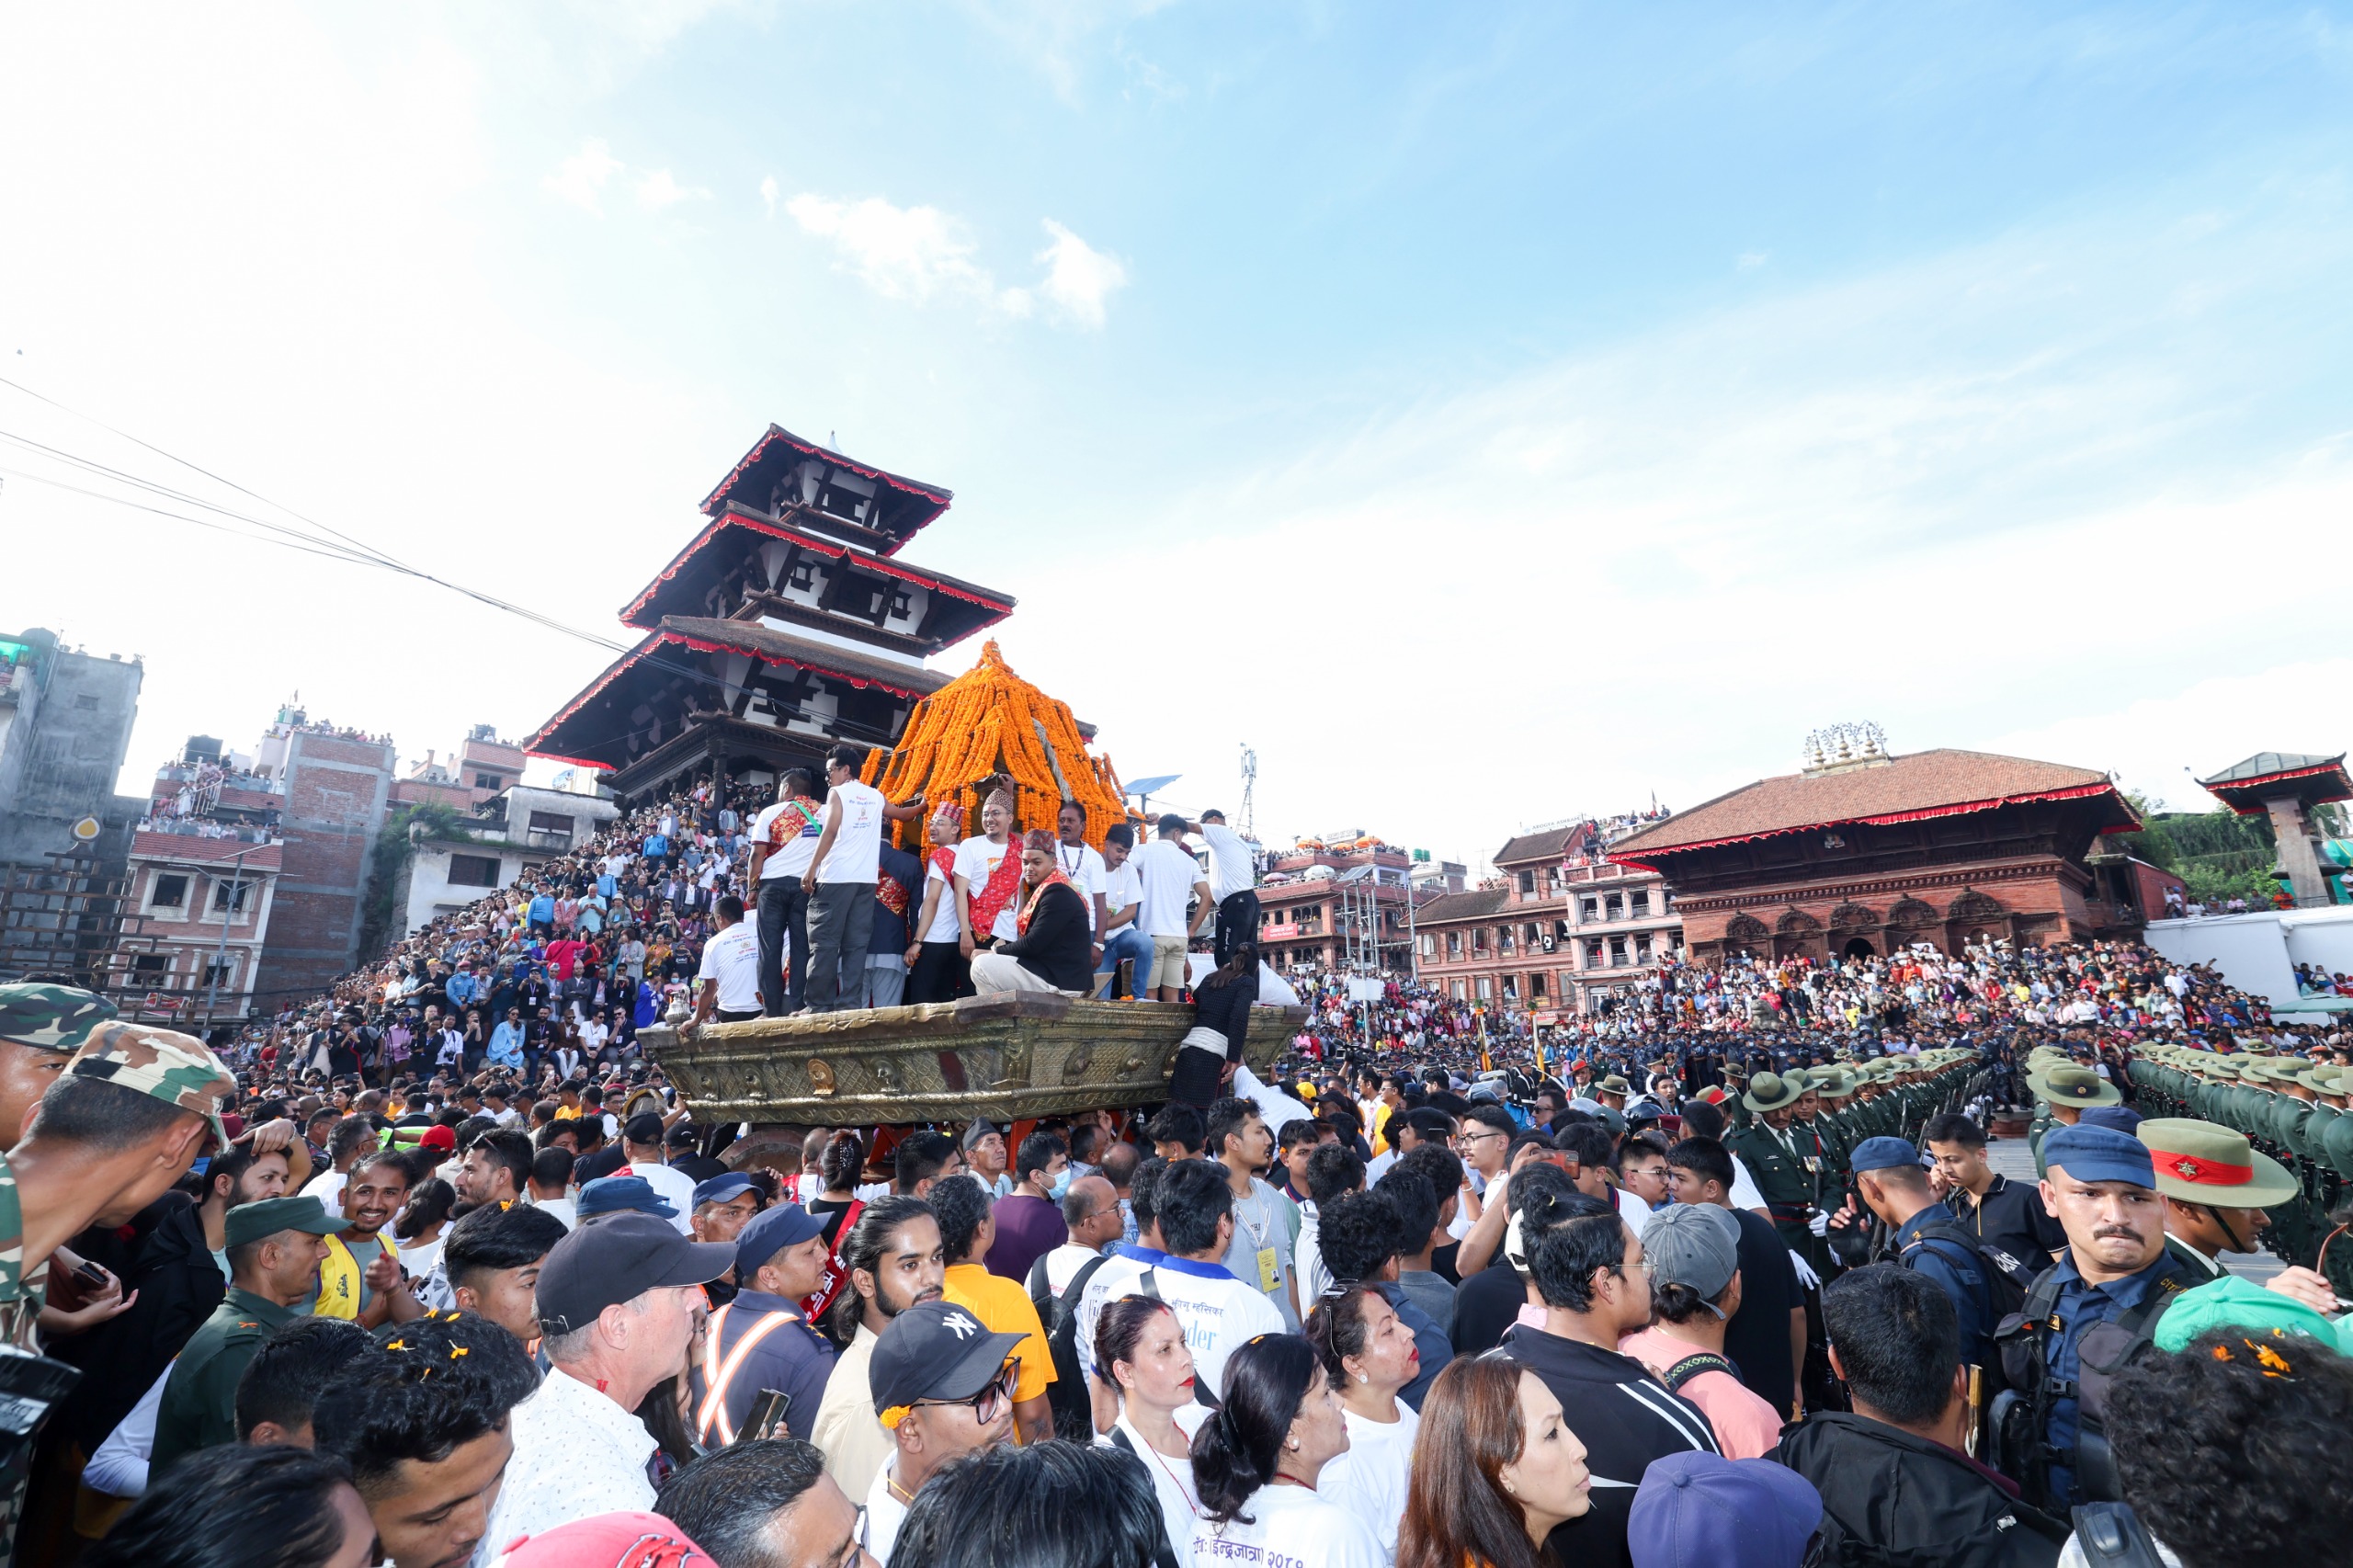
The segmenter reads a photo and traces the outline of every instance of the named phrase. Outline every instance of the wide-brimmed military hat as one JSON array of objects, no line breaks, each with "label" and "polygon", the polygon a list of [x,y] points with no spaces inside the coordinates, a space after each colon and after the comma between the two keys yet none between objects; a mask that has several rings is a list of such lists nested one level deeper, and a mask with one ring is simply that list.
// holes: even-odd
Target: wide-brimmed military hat
[{"label": "wide-brimmed military hat", "polygon": [[2246,1136],[2217,1124],[2199,1119],[2168,1118],[2143,1119],[2137,1134],[2152,1152],[2155,1189],[2167,1198],[2223,1208],[2269,1208],[2300,1196],[2298,1180],[2276,1161],[2254,1149]]},{"label": "wide-brimmed military hat", "polygon": [[1774,1072],[1760,1072],[1751,1078],[1741,1101],[1750,1111],[1761,1113],[1781,1109],[1792,1105],[1810,1089],[1810,1083],[1802,1071],[1785,1076]]},{"label": "wide-brimmed military hat", "polygon": [[1594,1086],[1597,1092],[1626,1096],[1631,1092],[1631,1085],[1623,1076],[1613,1073],[1602,1078]]},{"label": "wide-brimmed military hat", "polygon": [[1844,1098],[1852,1096],[1857,1086],[1853,1075],[1843,1067],[1828,1066],[1810,1070],[1809,1074],[1815,1093],[1821,1097],[1827,1099]]},{"label": "wide-brimmed military hat", "polygon": [[0,1040],[67,1054],[82,1048],[97,1027],[118,1017],[116,1005],[89,991],[53,983],[28,982],[0,985]]},{"label": "wide-brimmed military hat", "polygon": [[2089,1068],[2071,1063],[2052,1066],[2044,1072],[2028,1075],[2028,1088],[2040,1098],[2055,1106],[2091,1107],[2120,1103],[2121,1096],[2118,1088]]}]

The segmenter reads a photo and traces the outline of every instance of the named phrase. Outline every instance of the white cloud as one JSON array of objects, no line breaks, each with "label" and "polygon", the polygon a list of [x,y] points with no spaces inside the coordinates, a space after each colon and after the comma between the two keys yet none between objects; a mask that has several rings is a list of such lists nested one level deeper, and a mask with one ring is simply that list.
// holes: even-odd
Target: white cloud
[{"label": "white cloud", "polygon": [[602,214],[601,194],[608,181],[624,168],[622,163],[611,155],[606,141],[592,137],[585,142],[580,152],[559,165],[555,172],[542,179],[543,188],[563,200],[593,214]]},{"label": "white cloud", "polygon": [[779,187],[772,175],[762,178],[759,190],[767,217],[771,219],[775,216],[779,194]]},{"label": "white cloud", "polygon": [[993,305],[998,295],[989,273],[975,261],[976,246],[962,222],[932,206],[900,208],[878,197],[846,202],[804,192],[790,199],[785,209],[804,232],[830,242],[847,268],[883,297],[926,302],[937,298],[967,298]]},{"label": "white cloud", "polygon": [[692,199],[708,199],[711,192],[699,187],[681,187],[667,168],[653,170],[636,180],[635,190],[640,205],[650,211],[659,211],[682,200]]},{"label": "white cloud", "polygon": [[1052,242],[1034,258],[1049,268],[1040,290],[1065,313],[1087,327],[1098,329],[1105,324],[1105,303],[1110,294],[1127,283],[1127,270],[1117,258],[1096,249],[1059,222],[1045,219],[1043,225]]},{"label": "white cloud", "polygon": [[1735,259],[1735,270],[1747,271],[1766,266],[1769,259],[1768,253],[1757,251],[1741,253]]},{"label": "white cloud", "polygon": [[846,200],[802,192],[785,202],[785,209],[803,232],[830,243],[843,267],[882,297],[921,304],[943,301],[972,301],[991,313],[1018,319],[1030,317],[1041,294],[1057,316],[1093,329],[1104,325],[1106,300],[1128,280],[1124,265],[1051,220],[1043,222],[1051,243],[1034,258],[1047,269],[1036,287],[1001,286],[979,258],[978,245],[963,221],[929,205],[902,208],[878,197]]}]

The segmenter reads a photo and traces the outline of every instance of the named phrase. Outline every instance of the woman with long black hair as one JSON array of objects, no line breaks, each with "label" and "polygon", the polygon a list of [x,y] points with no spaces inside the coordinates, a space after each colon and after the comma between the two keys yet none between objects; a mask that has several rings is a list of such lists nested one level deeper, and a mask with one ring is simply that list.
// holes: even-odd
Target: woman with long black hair
[{"label": "woman with long black hair", "polygon": [[1316,1494],[1316,1484],[1325,1465],[1348,1447],[1341,1404],[1314,1347],[1298,1335],[1261,1335],[1236,1349],[1227,1361],[1223,1403],[1194,1437],[1191,1454],[1196,1490],[1204,1516],[1194,1528],[1193,1551],[1196,1561],[1222,1560],[1263,1564],[1279,1560],[1294,1568],[1385,1568],[1389,1559],[1368,1525]]},{"label": "woman with long black hair", "polygon": [[1565,1422],[1560,1403],[1541,1378],[1506,1358],[1491,1357],[1457,1359],[1438,1377],[1421,1412],[1410,1490],[1397,1543],[1396,1568],[1559,1568],[1548,1541],[1556,1527],[1588,1512],[1591,1483],[1584,1445]]}]

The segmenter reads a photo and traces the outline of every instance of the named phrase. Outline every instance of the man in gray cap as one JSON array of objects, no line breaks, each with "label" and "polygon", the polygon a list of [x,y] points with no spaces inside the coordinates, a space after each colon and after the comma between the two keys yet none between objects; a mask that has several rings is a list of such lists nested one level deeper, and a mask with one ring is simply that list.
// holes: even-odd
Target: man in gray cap
[{"label": "man in gray cap", "polygon": [[738,1294],[711,1315],[700,1364],[692,1369],[692,1422],[699,1440],[708,1447],[733,1442],[753,1403],[764,1390],[787,1394],[786,1429],[793,1437],[809,1438],[835,1359],[833,1346],[813,1330],[801,1311],[802,1300],[821,1292],[831,1260],[823,1220],[794,1204],[781,1204],[761,1213],[745,1226],[734,1245]]},{"label": "man in gray cap", "polygon": [[1784,1423],[1779,1410],[1745,1386],[1724,1351],[1727,1324],[1740,1310],[1742,1279],[1738,1267],[1739,1225],[1730,1210],[1709,1203],[1677,1203],[1660,1208],[1648,1217],[1642,1233],[1655,1315],[1653,1325],[1620,1341],[1619,1350],[1648,1366],[1670,1390],[1697,1405],[1709,1417],[1723,1454],[1729,1459],[1754,1459],[1772,1450]]},{"label": "man in gray cap", "polygon": [[1012,1196],[1014,1187],[1007,1172],[1007,1153],[1003,1133],[989,1121],[983,1119],[972,1122],[961,1138],[961,1150],[970,1171],[996,1199]]},{"label": "man in gray cap", "polygon": [[515,1408],[511,1420],[514,1451],[486,1539],[502,1543],[603,1512],[651,1509],[655,1496],[645,1468],[658,1444],[633,1412],[649,1392],[684,1372],[699,1316],[708,1308],[703,1285],[723,1274],[735,1259],[733,1247],[690,1242],[663,1218],[625,1212],[572,1232],[546,1256],[536,1285],[536,1301],[550,1370],[538,1390]]},{"label": "man in gray cap", "polygon": [[2203,1281],[2200,1272],[2167,1251],[2151,1150],[2135,1138],[2099,1127],[2061,1124],[2044,1141],[2043,1200],[2068,1234],[2067,1251],[2034,1282],[2016,1333],[2004,1335],[2000,1351],[2010,1390],[2027,1407],[2006,1421],[1997,1408],[2004,1469],[2025,1487],[2029,1500],[2061,1512],[2082,1501],[2116,1499],[2121,1495],[2096,1410],[2086,1406],[2080,1383],[2086,1354],[2097,1367],[2118,1365],[2137,1339],[2146,1338],[2174,1296]]}]

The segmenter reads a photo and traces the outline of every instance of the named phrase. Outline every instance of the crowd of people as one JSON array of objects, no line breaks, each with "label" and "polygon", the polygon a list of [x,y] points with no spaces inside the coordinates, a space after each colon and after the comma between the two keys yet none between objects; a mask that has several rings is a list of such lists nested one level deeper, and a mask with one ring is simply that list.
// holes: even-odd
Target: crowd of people
[{"label": "crowd of people", "polygon": [[[2353,1038],[2278,1022],[2214,977],[2124,943],[1666,970],[1643,1002],[1580,1033],[1533,1035],[1401,980],[1359,1001],[1338,975],[1274,976],[1234,925],[1218,952],[1187,952],[1233,892],[1186,846],[1214,824],[1165,817],[1132,858],[1085,846],[1086,822],[1021,834],[995,801],[970,838],[951,814],[865,799],[843,759],[821,796],[805,778],[764,801],[710,785],[615,820],[595,842],[420,933],[326,996],[209,1049],[53,981],[0,989],[0,1315],[11,1392],[48,1409],[37,1441],[3,1446],[18,1561],[105,1564],[614,1563],[1325,1568],[2164,1562],[2214,1568],[2333,1555],[2353,1512],[2325,1477],[2353,1407],[2353,1365],[2328,1282],[2298,1267],[2256,1288],[2218,1262],[2281,1197],[2244,1135],[2203,1119],[2137,1122],[2131,1108],[2208,1109],[2168,1073],[2251,1056],[2343,1092]],[[699,1118],[635,1045],[654,1020],[729,1019],[995,989],[1082,993],[1111,989],[1197,1006],[1167,1103],[1017,1123],[754,1127]],[[1264,1080],[1240,1059],[1248,1002],[1297,1000],[1307,1019]],[[1985,1153],[1997,1109],[2036,1101],[2038,1184],[1995,1176]],[[933,855],[877,843],[890,813],[923,823]]]}]

